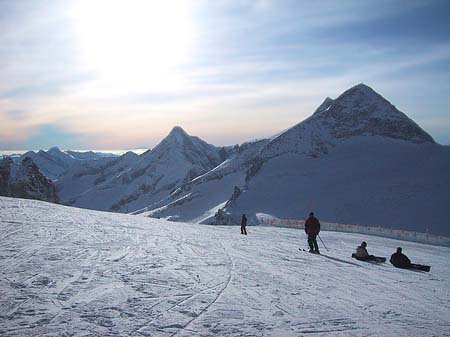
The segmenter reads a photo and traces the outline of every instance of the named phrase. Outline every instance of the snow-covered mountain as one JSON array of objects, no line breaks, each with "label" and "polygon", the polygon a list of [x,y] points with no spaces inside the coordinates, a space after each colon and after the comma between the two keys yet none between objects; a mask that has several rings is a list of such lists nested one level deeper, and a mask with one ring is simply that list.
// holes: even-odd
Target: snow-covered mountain
[{"label": "snow-covered mountain", "polygon": [[179,221],[202,222],[213,217],[219,208],[224,207],[229,198],[235,193],[245,186],[245,182],[246,172],[254,163],[255,158],[263,146],[268,143],[268,139],[261,139],[237,145],[228,150],[229,157],[219,165],[206,173],[184,183],[166,198],[157,203],[136,212],[147,216],[168,218],[169,219]]},{"label": "snow-covered mountain", "polygon": [[[330,251],[321,256],[298,251],[298,247],[306,247],[306,237],[302,230],[258,226],[250,228],[248,236],[240,235],[238,228],[177,223],[137,216],[85,210],[37,201],[0,197],[0,231],[2,238],[0,249],[0,336],[28,336],[308,336],[447,336],[450,323],[448,293],[450,286],[450,248],[349,233],[322,232],[321,236]],[[430,273],[396,269],[389,263],[378,265],[354,260],[349,256],[363,240],[367,242],[369,253],[389,257],[399,245],[413,262],[431,265]]]},{"label": "snow-covered mountain", "polygon": [[26,157],[20,161],[15,162],[11,158],[7,157],[0,161],[0,195],[22,198],[35,199],[58,203],[58,199],[54,184],[40,172],[38,168],[31,158]]},{"label": "snow-covered mountain", "polygon": [[311,117],[270,139],[253,142],[234,147],[229,158],[211,171],[183,184],[166,198],[157,203],[136,212],[147,216],[167,218],[171,220],[210,223],[238,223],[242,213],[249,213],[251,222],[256,219],[255,214],[262,213],[281,218],[304,219],[312,209],[323,219],[331,222],[356,223],[431,232],[450,235],[447,220],[450,215],[447,207],[450,203],[450,147],[439,145],[413,121],[368,86],[360,84],[345,92],[336,99],[326,98]]},{"label": "snow-covered mountain", "polygon": [[311,117],[271,139],[261,150],[252,167],[247,172],[245,190],[228,202],[225,211],[238,217],[242,213],[265,213],[276,217],[302,219],[311,211],[315,211],[319,218],[333,222],[377,225],[450,235],[448,221],[450,214],[450,147],[436,144],[431,137],[414,122],[366,85],[360,84],[348,90],[334,100],[327,98]]},{"label": "snow-covered mountain", "polygon": [[20,158],[20,160],[28,157],[32,159],[34,163],[38,166],[41,172],[47,177],[52,180],[55,180],[62,176],[76,161],[72,156],[62,151],[57,147],[52,147],[47,151],[41,150],[37,152],[29,151],[23,154]]},{"label": "snow-covered mountain", "polygon": [[101,158],[110,157],[119,157],[119,155],[112,153],[104,152],[84,151],[76,151],[68,150],[64,152],[68,154],[71,156],[76,159],[83,160],[93,160]]},{"label": "snow-covered mountain", "polygon": [[273,138],[261,152],[261,157],[265,160],[288,153],[305,155],[315,157],[328,153],[332,148],[349,139],[357,136],[364,137],[377,136],[385,138],[402,140],[417,144],[426,143],[434,143],[432,137],[423,130],[413,121],[371,88],[362,83],[346,91],[334,100],[327,97],[312,116]]},{"label": "snow-covered mountain", "polygon": [[87,152],[69,151],[62,151],[57,147],[52,147],[47,151],[41,150],[37,152],[29,151],[20,156],[19,161],[27,157],[31,158],[45,176],[54,181],[58,179],[66,173],[67,173],[70,168],[81,161],[98,159],[106,157],[113,157],[116,155],[110,154],[106,154],[89,151]]},{"label": "snow-covered mountain", "polygon": [[[110,161],[106,167],[97,167],[96,171],[91,165],[77,166],[57,183],[59,192],[62,200],[78,207],[125,212],[131,212],[149,206],[166,198],[177,186],[211,170],[223,161],[227,155],[227,150],[218,148],[205,142],[197,137],[188,135],[181,127],[174,127],[167,137],[162,140],[154,149],[148,151],[137,157],[127,154],[114,161]],[[75,185],[80,186],[76,181],[80,177],[90,175],[84,179],[83,188],[73,193]]]},{"label": "snow-covered mountain", "polygon": [[[118,158],[102,158],[90,160],[92,154],[78,155],[71,152],[64,153],[56,148],[35,154],[37,164],[47,176],[57,177],[58,195],[64,203],[79,207],[139,214],[181,221],[212,223],[238,222],[242,213],[247,213],[252,223],[257,213],[263,213],[273,217],[303,219],[313,209],[321,219],[332,222],[377,225],[450,235],[448,224],[450,197],[450,147],[437,144],[424,130],[380,95],[364,84],[358,84],[335,99],[327,98],[308,119],[268,139],[248,142],[234,147],[218,148],[188,134],[179,127],[175,127],[159,145],[139,156],[130,152]],[[218,217],[213,216],[220,210]]]},{"label": "snow-covered mountain", "polygon": [[128,152],[118,158],[110,157],[93,160],[80,161],[76,163],[56,182],[59,197],[64,203],[71,204],[75,202],[76,198],[94,189],[100,185],[112,180],[116,178],[125,172],[129,171],[136,163],[140,158],[138,155],[132,152]]}]

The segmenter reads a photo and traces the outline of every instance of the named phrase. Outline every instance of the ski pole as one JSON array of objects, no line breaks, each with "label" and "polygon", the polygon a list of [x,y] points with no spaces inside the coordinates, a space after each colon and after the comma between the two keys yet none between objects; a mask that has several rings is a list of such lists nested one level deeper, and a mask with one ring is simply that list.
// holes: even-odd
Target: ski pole
[{"label": "ski pole", "polygon": [[327,247],[325,245],[323,241],[319,235],[318,236],[324,247],[327,251],[329,251]]}]

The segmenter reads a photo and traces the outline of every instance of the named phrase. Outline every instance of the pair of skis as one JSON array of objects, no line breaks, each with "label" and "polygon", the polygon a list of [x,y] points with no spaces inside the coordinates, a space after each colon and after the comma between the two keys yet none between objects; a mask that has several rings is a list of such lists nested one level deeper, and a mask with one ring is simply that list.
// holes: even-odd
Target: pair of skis
[{"label": "pair of skis", "polygon": [[315,254],[320,255],[320,252],[315,253],[308,250],[301,248],[297,248],[300,250],[298,251],[308,252],[312,254]]}]

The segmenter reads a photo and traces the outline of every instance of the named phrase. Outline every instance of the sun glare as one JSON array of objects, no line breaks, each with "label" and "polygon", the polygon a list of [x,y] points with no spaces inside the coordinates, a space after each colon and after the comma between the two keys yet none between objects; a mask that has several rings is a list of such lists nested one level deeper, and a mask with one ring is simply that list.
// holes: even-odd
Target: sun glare
[{"label": "sun glare", "polygon": [[188,61],[192,37],[192,24],[189,1],[167,0],[163,1],[141,0],[104,0],[82,0],[74,2],[73,13],[75,31],[79,38],[81,57],[81,62],[103,80],[112,85],[121,85],[125,90],[143,86],[155,86],[177,80],[177,67]]}]

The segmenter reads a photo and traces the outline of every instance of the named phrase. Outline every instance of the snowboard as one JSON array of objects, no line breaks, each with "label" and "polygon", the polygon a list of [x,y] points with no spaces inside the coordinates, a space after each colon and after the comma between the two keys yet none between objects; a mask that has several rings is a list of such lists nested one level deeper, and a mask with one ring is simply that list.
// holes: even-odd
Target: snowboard
[{"label": "snowboard", "polygon": [[417,264],[413,264],[413,263],[406,269],[410,269],[422,271],[429,272],[431,268],[431,266]]},{"label": "snowboard", "polygon": [[386,262],[386,258],[385,257],[381,257],[375,256],[369,258],[363,259],[365,258],[359,258],[354,254],[352,254],[352,258],[354,258],[360,261],[367,262],[371,262],[382,263]]}]

